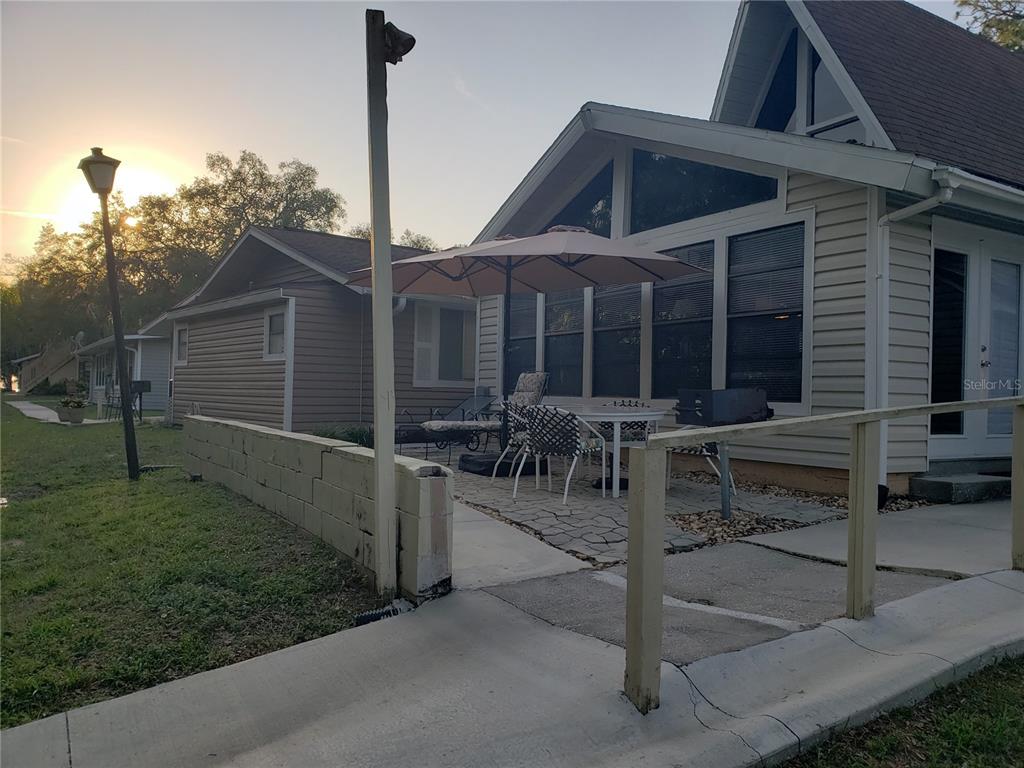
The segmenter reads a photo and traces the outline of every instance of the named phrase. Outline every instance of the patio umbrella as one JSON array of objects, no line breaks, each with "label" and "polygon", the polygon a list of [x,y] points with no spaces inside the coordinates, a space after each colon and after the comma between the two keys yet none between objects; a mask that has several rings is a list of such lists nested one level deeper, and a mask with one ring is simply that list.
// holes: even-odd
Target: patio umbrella
[{"label": "patio umbrella", "polygon": [[[566,289],[662,281],[706,272],[700,268],[622,240],[600,237],[581,227],[555,226],[543,234],[525,237],[508,236],[463,247],[411,257],[393,263],[393,284],[395,293],[454,295],[479,297],[504,294],[503,370],[507,370],[511,313],[509,296],[514,293],[540,293]],[[369,286],[371,282],[370,269],[355,272],[351,284]]]}]

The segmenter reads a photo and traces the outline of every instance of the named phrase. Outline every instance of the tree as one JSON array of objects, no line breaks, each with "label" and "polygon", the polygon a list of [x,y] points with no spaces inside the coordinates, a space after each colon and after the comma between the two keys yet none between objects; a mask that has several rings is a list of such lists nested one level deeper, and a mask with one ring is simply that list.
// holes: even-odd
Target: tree
[{"label": "tree", "polygon": [[1015,52],[1024,52],[1024,3],[1019,0],[956,0],[957,9],[956,18],[966,17],[968,21],[968,28],[986,38]]},{"label": "tree", "polygon": [[[398,245],[430,251],[436,251],[440,249],[436,241],[428,236],[405,229],[397,242]],[[348,236],[369,240],[371,236],[371,227],[369,223],[359,223],[349,228],[346,233]],[[394,243],[394,233],[392,229],[391,238]]]},{"label": "tree", "polygon": [[[275,173],[256,154],[243,150],[236,163],[221,152],[207,155],[207,174],[179,188],[174,194],[146,196],[130,207],[117,195],[111,195],[110,208],[115,250],[121,275],[122,309],[128,329],[140,326],[196,289],[210,272],[214,263],[250,224],[332,231],[345,218],[344,200],[338,193],[317,185],[317,169],[296,159],[279,164]],[[2,360],[6,361],[37,350],[50,341],[69,338],[82,330],[90,340],[109,333],[108,302],[104,280],[102,227],[98,213],[75,233],[59,233],[49,224],[43,225],[31,259],[17,269],[17,280],[3,291]]]}]

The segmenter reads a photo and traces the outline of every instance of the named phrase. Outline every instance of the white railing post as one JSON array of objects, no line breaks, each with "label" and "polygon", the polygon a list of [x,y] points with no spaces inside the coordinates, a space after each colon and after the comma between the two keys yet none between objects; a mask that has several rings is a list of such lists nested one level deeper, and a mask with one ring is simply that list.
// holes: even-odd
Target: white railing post
[{"label": "white railing post", "polygon": [[1013,569],[1024,571],[1024,405],[1018,405],[1013,408],[1013,425],[1011,472],[1011,561]]},{"label": "white railing post", "polygon": [[625,693],[643,715],[658,707],[660,700],[660,674],[663,624],[662,609],[663,590],[666,451],[658,448],[632,447],[629,453],[630,485],[629,490],[628,523],[626,633],[626,664],[624,682]]},{"label": "white railing post", "polygon": [[855,619],[866,618],[874,614],[873,594],[875,581],[880,435],[880,425],[878,421],[855,423],[851,431],[851,455],[849,485],[847,586],[847,617]]}]

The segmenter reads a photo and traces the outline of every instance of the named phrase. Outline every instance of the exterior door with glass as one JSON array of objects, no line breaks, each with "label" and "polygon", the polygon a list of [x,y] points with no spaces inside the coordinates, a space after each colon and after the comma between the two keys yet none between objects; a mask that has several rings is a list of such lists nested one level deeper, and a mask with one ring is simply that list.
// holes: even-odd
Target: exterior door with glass
[{"label": "exterior door with glass", "polygon": [[[959,225],[936,218],[934,236],[931,379],[931,400],[935,402],[1002,397],[1020,395],[1024,363],[1024,238],[968,225]],[[1008,457],[1011,451],[1011,414],[1008,408],[932,416],[928,451],[930,459],[983,458]]]}]

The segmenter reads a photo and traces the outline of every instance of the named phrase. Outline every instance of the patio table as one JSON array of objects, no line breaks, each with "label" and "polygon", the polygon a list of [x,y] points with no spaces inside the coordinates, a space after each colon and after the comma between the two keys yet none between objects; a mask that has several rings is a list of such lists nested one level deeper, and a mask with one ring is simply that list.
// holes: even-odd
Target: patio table
[{"label": "patio table", "polygon": [[612,498],[620,497],[620,458],[622,442],[622,423],[641,422],[656,423],[669,414],[669,410],[656,408],[600,405],[559,405],[587,422],[604,422],[611,423],[613,427],[612,450]]}]

